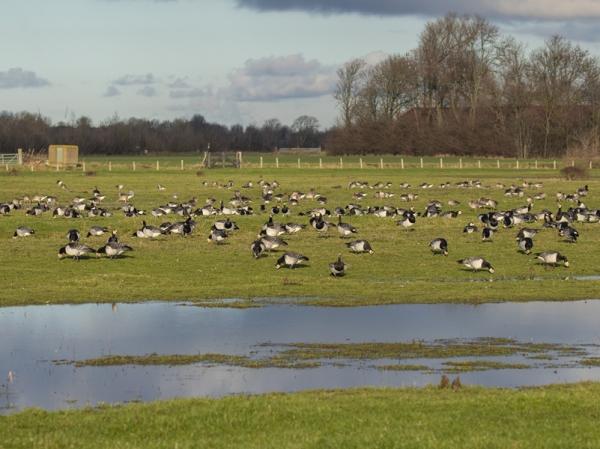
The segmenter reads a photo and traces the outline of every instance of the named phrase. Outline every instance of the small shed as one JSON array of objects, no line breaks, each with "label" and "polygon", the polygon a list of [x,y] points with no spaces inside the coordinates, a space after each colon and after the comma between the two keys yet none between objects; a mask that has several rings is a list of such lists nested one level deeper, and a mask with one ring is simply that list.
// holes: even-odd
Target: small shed
[{"label": "small shed", "polygon": [[79,149],[77,145],[50,145],[48,149],[48,163],[51,165],[78,165],[78,157]]}]

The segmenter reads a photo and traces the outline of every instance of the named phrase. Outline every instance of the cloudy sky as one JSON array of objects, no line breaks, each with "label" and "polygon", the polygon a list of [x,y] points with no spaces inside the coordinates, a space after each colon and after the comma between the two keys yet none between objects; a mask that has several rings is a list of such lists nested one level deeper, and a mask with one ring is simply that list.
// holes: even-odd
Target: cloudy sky
[{"label": "cloudy sky", "polygon": [[450,11],[479,14],[495,22],[503,32],[513,34],[533,49],[551,34],[560,33],[577,42],[594,54],[600,55],[600,0],[163,0],[3,0],[0,20],[0,110],[41,112],[55,122],[83,115],[89,116],[96,124],[112,116],[166,119],[202,114],[209,120],[229,124],[260,124],[273,116],[288,124],[301,114],[315,115],[324,127],[333,124],[337,115],[331,94],[337,67],[356,56],[375,62],[387,54],[402,53],[414,47],[425,22]]}]

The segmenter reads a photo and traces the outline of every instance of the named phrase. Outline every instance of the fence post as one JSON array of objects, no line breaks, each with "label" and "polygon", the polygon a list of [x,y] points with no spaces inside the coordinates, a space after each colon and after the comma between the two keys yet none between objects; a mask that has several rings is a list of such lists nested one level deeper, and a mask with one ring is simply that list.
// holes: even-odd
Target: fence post
[{"label": "fence post", "polygon": [[440,169],[443,169],[443,158],[440,158]]},{"label": "fence post", "polygon": [[592,160],[590,160],[589,163],[589,169],[592,169]]},{"label": "fence post", "polygon": [[404,169],[404,160],[405,159],[401,158],[401,169]]},{"label": "fence post", "polygon": [[319,168],[322,169],[323,167],[322,162],[322,158],[319,158]]},{"label": "fence post", "polygon": [[554,160],[553,163],[553,169],[556,170],[556,160]]},{"label": "fence post", "polygon": [[383,158],[380,158],[380,168],[383,169]]},{"label": "fence post", "polygon": [[110,173],[112,170],[112,165],[111,161],[109,161],[108,165],[108,169]]},{"label": "fence post", "polygon": [[156,164],[156,170],[159,171],[160,169],[159,162],[157,159]]},{"label": "fence post", "polygon": [[363,162],[362,158],[359,159],[360,166],[361,170],[363,167]]},{"label": "fence post", "polygon": [[478,168],[481,169],[481,160],[478,160]]},{"label": "fence post", "polygon": [[34,166],[32,163],[30,167],[31,167],[31,172],[34,172]]},{"label": "fence post", "polygon": [[7,164],[5,164],[6,171],[8,172],[9,170],[9,165]]},{"label": "fence post", "polygon": [[519,169],[519,161],[517,158],[516,163],[516,169]]},{"label": "fence post", "polygon": [[535,163],[535,169],[538,169],[538,162],[536,158]]},{"label": "fence post", "polygon": [[500,161],[498,158],[497,163],[497,168],[500,169]]},{"label": "fence post", "polygon": [[301,161],[299,157],[297,163],[298,168],[301,168]]},{"label": "fence post", "polygon": [[20,147],[17,151],[18,165],[23,165],[23,151]]},{"label": "fence post", "polygon": [[184,160],[181,160],[181,169],[183,172],[184,168]]},{"label": "fence post", "polygon": [[262,170],[263,166],[263,156],[260,156],[260,167]]},{"label": "fence post", "polygon": [[574,167],[575,165],[575,163],[573,159],[572,162],[571,166]]},{"label": "fence post", "polygon": [[462,166],[462,158],[459,158],[459,167],[460,169],[464,168]]},{"label": "fence post", "polygon": [[423,159],[421,156],[420,161],[420,167],[422,170],[423,166]]},{"label": "fence post", "polygon": [[340,157],[340,169],[343,169],[343,159],[344,158]]},{"label": "fence post", "polygon": [[277,156],[275,159],[276,164],[276,168],[279,168],[279,160]]},{"label": "fence post", "polygon": [[59,164],[57,161],[56,166],[56,170],[58,173],[59,169]]},{"label": "fence post", "polygon": [[136,171],[136,164],[134,160],[132,164],[133,170],[134,171]]}]

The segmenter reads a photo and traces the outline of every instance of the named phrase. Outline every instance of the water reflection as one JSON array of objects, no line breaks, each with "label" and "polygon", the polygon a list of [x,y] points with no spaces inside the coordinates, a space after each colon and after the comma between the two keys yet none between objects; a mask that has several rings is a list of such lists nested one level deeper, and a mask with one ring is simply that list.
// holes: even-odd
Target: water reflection
[{"label": "water reflection", "polygon": [[[546,302],[487,304],[475,306],[446,304],[430,305],[402,305],[354,308],[330,308],[290,306],[271,306],[253,309],[203,308],[164,303],[16,307],[0,309],[0,413],[35,405],[47,409],[75,407],[102,402],[119,402],[187,396],[217,396],[234,393],[251,393],[372,385],[399,386],[438,383],[439,373],[381,371],[373,368],[373,362],[352,363],[347,366],[326,365],[313,369],[296,370],[271,368],[257,369],[222,366],[131,366],[74,368],[70,365],[54,365],[51,360],[63,359],[78,360],[113,354],[142,355],[154,352],[164,354],[188,354],[207,353],[250,354],[258,343],[329,342],[398,342],[402,341],[489,337],[505,337],[523,341],[571,344],[600,344],[600,328],[596,325],[600,311],[600,301]],[[523,370],[512,369],[462,373],[463,383],[504,386],[530,385],[600,379],[600,368],[564,367],[544,369],[530,361],[534,368]],[[439,365],[441,361],[411,360],[411,364]],[[15,377],[8,382],[9,370]]]}]

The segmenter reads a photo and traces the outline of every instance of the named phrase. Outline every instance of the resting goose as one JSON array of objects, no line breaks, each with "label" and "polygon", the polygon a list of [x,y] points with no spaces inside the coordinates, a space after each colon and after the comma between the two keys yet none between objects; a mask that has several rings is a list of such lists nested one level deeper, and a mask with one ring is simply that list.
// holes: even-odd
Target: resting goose
[{"label": "resting goose", "polygon": [[548,251],[546,252],[536,253],[536,259],[541,261],[543,265],[549,265],[555,267],[562,261],[565,267],[569,267],[569,262],[566,256],[563,255],[556,251]]},{"label": "resting goose", "polygon": [[337,227],[338,232],[342,238],[351,236],[353,233],[357,233],[358,231],[356,228],[351,225],[347,223],[342,223],[342,219],[341,214],[338,218],[338,222]]},{"label": "resting goose", "polygon": [[403,216],[403,219],[399,220],[397,224],[408,230],[408,228],[412,227],[416,222],[416,218],[413,212],[406,211]]},{"label": "resting goose", "polygon": [[71,257],[75,260],[79,260],[83,256],[90,253],[95,253],[96,251],[88,246],[77,242],[72,242],[60,248],[58,254],[58,258],[61,259],[65,257]]},{"label": "resting goose", "polygon": [[326,233],[328,229],[329,225],[329,223],[324,220],[323,221],[322,215],[319,214],[318,216],[310,218],[309,222],[315,230],[321,233]]},{"label": "resting goose", "polygon": [[482,231],[482,241],[487,242],[491,242],[492,240],[493,235],[494,231],[490,228],[489,227],[485,227]]},{"label": "resting goose", "polygon": [[216,229],[228,231],[238,230],[239,228],[236,223],[227,218],[228,219],[224,220],[216,221],[212,226]]},{"label": "resting goose", "polygon": [[212,229],[211,228],[211,232],[209,235],[207,239],[208,242],[214,242],[218,244],[219,244],[225,240],[228,236],[226,232],[222,230]]},{"label": "resting goose", "polygon": [[433,240],[432,240],[429,245],[431,250],[434,254],[442,254],[445,256],[449,255],[448,254],[448,244],[445,238],[437,238]]},{"label": "resting goose", "polygon": [[342,260],[341,254],[339,254],[338,257],[337,261],[330,263],[329,266],[330,272],[333,277],[340,277],[345,275],[345,271],[346,265]]},{"label": "resting goose", "polygon": [[18,227],[17,227],[13,235],[13,238],[30,236],[35,234],[34,230],[32,228],[24,226],[20,226]]},{"label": "resting goose", "polygon": [[96,226],[92,226],[88,232],[87,237],[94,236],[100,236],[109,231],[110,230],[106,227]]},{"label": "resting goose", "polygon": [[99,256],[104,253],[108,258],[113,259],[121,256],[124,252],[129,251],[133,251],[133,248],[125,244],[117,242],[109,242],[104,246],[100,248],[96,251],[96,255]]},{"label": "resting goose", "polygon": [[309,258],[305,256],[298,253],[290,252],[286,252],[277,260],[276,265],[276,269],[286,266],[292,269],[294,268],[303,261],[309,261]]},{"label": "resting goose", "polygon": [[473,271],[481,271],[483,270],[491,272],[489,273],[494,273],[494,269],[490,263],[481,257],[470,257],[458,260],[457,262],[463,265],[467,268]]},{"label": "resting goose", "polygon": [[306,225],[300,224],[292,223],[288,223],[284,225],[285,232],[289,234],[293,234],[297,233],[302,230],[305,226]]},{"label": "resting goose", "polygon": [[478,228],[471,222],[463,228],[463,233],[466,233],[470,234],[476,232],[477,232]]},{"label": "resting goose", "polygon": [[368,252],[368,253],[373,255],[374,251],[368,241],[364,240],[357,240],[350,242],[346,243],[346,245],[352,252],[359,253],[364,253]]}]

